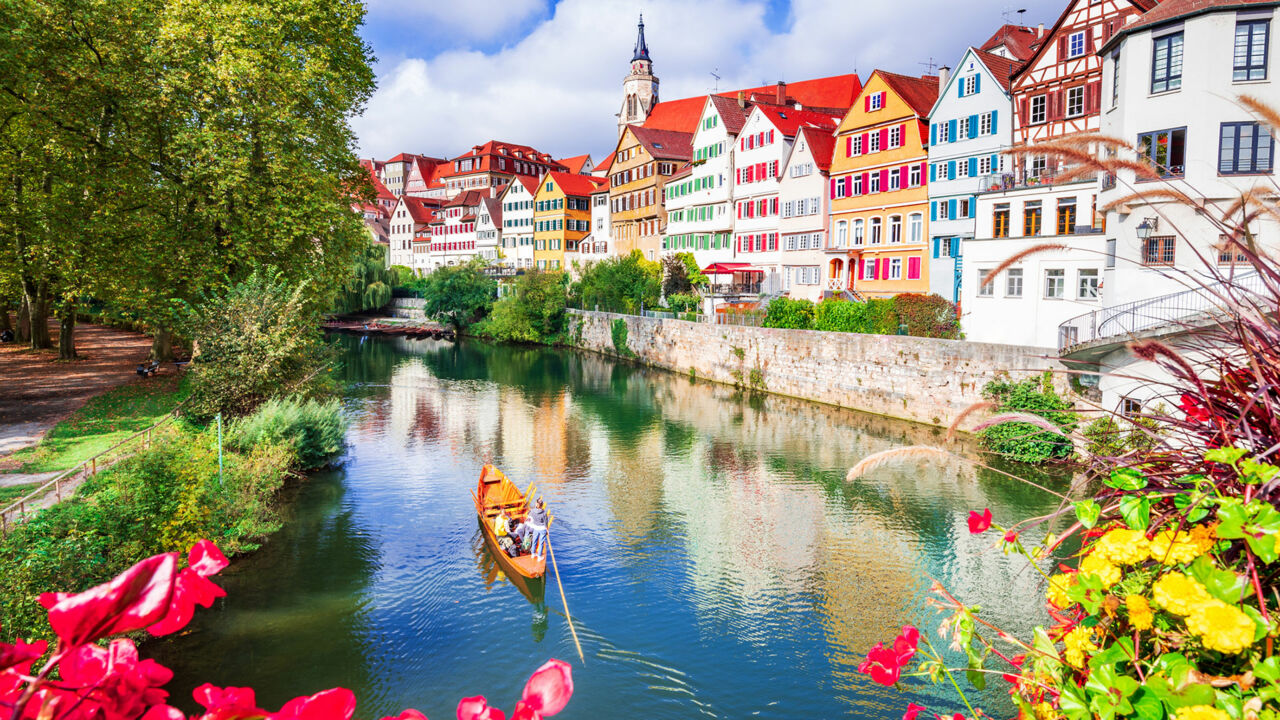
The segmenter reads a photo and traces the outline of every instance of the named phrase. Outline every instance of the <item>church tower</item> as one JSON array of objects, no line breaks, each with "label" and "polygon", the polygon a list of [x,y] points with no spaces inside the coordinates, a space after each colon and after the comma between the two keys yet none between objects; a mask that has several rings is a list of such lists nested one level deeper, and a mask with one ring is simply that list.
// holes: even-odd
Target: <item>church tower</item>
[{"label": "church tower", "polygon": [[658,88],[659,80],[652,72],[652,61],[645,41],[643,17],[641,14],[638,26],[638,35],[630,66],[630,73],[624,81],[624,98],[619,117],[618,131],[620,136],[628,124],[643,124],[652,108],[659,102]]}]

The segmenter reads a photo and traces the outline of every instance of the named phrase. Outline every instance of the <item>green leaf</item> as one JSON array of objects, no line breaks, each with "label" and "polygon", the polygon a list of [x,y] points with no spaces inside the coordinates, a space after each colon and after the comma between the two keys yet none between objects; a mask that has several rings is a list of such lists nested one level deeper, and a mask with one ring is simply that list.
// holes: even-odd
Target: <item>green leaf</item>
[{"label": "green leaf", "polygon": [[1147,479],[1137,470],[1133,468],[1121,468],[1112,472],[1109,478],[1104,479],[1104,483],[1109,486],[1116,489],[1130,491],[1135,491],[1146,487],[1147,483]]},{"label": "green leaf", "polygon": [[1099,518],[1101,510],[1100,506],[1092,499],[1075,502],[1074,507],[1076,516],[1083,526],[1092,529],[1097,522]]},{"label": "green leaf", "polygon": [[1122,497],[1119,503],[1119,509],[1122,517],[1129,528],[1133,530],[1144,531],[1149,527],[1150,519],[1151,500],[1147,497],[1136,495]]},{"label": "green leaf", "polygon": [[1090,660],[1089,664],[1091,668],[1099,668],[1105,665],[1113,665],[1131,660],[1134,656],[1132,638],[1124,637],[1095,654]]},{"label": "green leaf", "polygon": [[1223,499],[1219,504],[1217,515],[1219,522],[1216,532],[1219,537],[1226,539],[1237,539],[1245,536],[1244,526],[1247,521],[1247,516],[1242,502],[1238,499]]},{"label": "green leaf", "polygon": [[1280,683],[1280,656],[1274,655],[1255,664],[1253,671],[1254,675],[1259,679],[1273,684]]},{"label": "green leaf", "polygon": [[1092,720],[1093,714],[1083,690],[1071,683],[1067,683],[1062,686],[1059,698],[1059,709],[1066,715],[1069,720]]},{"label": "green leaf", "polygon": [[1135,715],[1141,720],[1161,720],[1166,716],[1163,704],[1157,696],[1144,688],[1140,688],[1130,700]]},{"label": "green leaf", "polygon": [[1259,484],[1267,482],[1276,476],[1280,471],[1280,467],[1265,463],[1258,462],[1251,459],[1244,459],[1239,466],[1243,481],[1249,484]]},{"label": "green leaf", "polygon": [[1180,690],[1168,678],[1147,676],[1146,688],[1156,695],[1164,703],[1173,709],[1198,705],[1212,705],[1215,699],[1214,689],[1210,685],[1204,684],[1190,684]]},{"label": "green leaf", "polygon": [[1245,577],[1228,570],[1216,568],[1209,556],[1200,556],[1188,568],[1189,575],[1199,582],[1216,598],[1230,604],[1238,603],[1242,597],[1246,597],[1252,594],[1252,589],[1248,584]]},{"label": "green leaf", "polygon": [[1224,447],[1210,450],[1204,454],[1206,461],[1233,465],[1248,452],[1246,449],[1231,447]]},{"label": "green leaf", "polygon": [[[1200,493],[1193,494],[1179,494],[1174,496],[1174,504],[1179,509],[1185,511],[1188,522],[1193,523],[1200,521],[1209,515],[1210,510],[1203,501],[1205,496]],[[1202,476],[1189,476],[1198,478]],[[1188,511],[1192,506],[1195,507]]]}]

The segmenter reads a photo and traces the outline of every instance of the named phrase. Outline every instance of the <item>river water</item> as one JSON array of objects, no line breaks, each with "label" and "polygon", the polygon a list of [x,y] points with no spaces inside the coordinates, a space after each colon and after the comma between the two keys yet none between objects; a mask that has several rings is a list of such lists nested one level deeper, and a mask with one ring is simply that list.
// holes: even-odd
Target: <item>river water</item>
[{"label": "river water", "polygon": [[[1010,630],[1025,632],[1040,618],[1042,582],[1023,562],[1002,556],[992,534],[969,535],[968,510],[990,507],[999,523],[1055,510],[1055,497],[962,460],[886,465],[851,483],[843,479],[848,468],[870,453],[902,445],[942,443],[939,430],[779,397],[745,397],[726,387],[570,351],[423,340],[341,338],[351,428],[342,465],[302,482],[284,505],[285,525],[259,552],[237,559],[219,579],[230,595],[197,617],[184,635],[151,644],[149,651],[176,672],[173,700],[190,708],[190,689],[202,682],[257,688],[260,704],[272,710],[291,697],[341,685],[357,692],[359,718],[376,718],[413,706],[435,720],[452,718],[458,699],[478,693],[510,712],[529,673],[551,656],[572,662],[576,692],[561,718],[899,718],[910,700],[939,712],[964,710],[950,692],[908,680],[904,692],[876,685],[855,670],[866,650],[907,622],[935,629],[940,618],[925,602],[934,578]],[[485,462],[495,463],[519,484],[537,483],[557,517],[552,536],[561,578],[586,660],[579,661],[553,579],[542,604],[531,603],[495,570],[480,541],[470,493]],[[991,709],[1009,715],[1004,682],[997,677],[980,699]],[[1061,489],[1064,480],[1036,477]]]}]

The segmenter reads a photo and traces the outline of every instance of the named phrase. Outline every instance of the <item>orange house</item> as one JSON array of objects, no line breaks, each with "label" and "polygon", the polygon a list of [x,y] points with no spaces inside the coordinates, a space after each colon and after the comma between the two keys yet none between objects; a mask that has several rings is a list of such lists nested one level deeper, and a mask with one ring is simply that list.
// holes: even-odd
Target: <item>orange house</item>
[{"label": "orange house", "polygon": [[837,129],[830,174],[831,216],[829,232],[829,250],[841,251],[844,256],[828,257],[826,277],[864,297],[886,297],[902,293],[928,293],[928,182],[927,163],[928,115],[940,91],[937,76],[911,77],[876,70]]}]

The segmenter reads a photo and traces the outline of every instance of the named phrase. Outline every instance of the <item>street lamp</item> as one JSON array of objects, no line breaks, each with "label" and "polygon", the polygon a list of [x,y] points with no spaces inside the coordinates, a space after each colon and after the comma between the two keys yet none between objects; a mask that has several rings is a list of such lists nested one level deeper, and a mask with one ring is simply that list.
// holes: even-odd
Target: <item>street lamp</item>
[{"label": "street lamp", "polygon": [[1136,234],[1139,239],[1144,240],[1148,239],[1158,226],[1158,218],[1153,217],[1149,218],[1144,218],[1142,222],[1136,227]]}]

